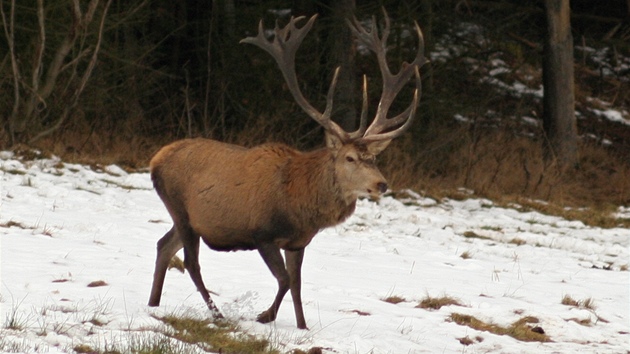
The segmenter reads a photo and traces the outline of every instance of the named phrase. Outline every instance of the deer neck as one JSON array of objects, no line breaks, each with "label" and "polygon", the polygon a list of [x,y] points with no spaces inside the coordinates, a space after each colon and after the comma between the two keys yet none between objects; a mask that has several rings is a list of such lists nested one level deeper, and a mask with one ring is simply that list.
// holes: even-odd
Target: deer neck
[{"label": "deer neck", "polygon": [[301,215],[301,219],[306,221],[310,227],[320,229],[338,224],[342,222],[354,212],[357,197],[350,195],[345,195],[337,180],[334,165],[334,156],[327,148],[314,151],[302,154],[293,158],[287,166],[287,187],[290,202],[295,211]]}]

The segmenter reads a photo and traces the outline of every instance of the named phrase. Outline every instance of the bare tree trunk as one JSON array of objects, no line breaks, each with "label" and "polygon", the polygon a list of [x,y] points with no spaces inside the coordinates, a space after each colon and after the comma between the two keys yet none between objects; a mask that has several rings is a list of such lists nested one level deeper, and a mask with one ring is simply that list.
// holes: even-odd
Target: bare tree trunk
[{"label": "bare tree trunk", "polygon": [[547,136],[546,149],[546,161],[555,161],[562,170],[575,166],[577,162],[577,133],[574,104],[574,79],[573,40],[571,32],[569,0],[545,0],[547,24],[547,31],[544,48],[543,67],[543,79],[544,91],[543,106],[544,110],[543,119],[543,126]]},{"label": "bare tree trunk", "polygon": [[332,40],[332,62],[341,67],[334,99],[335,105],[333,116],[337,122],[344,130],[349,131],[356,129],[358,118],[355,106],[355,61],[356,51],[351,30],[345,21],[353,16],[356,8],[355,0],[331,1],[332,11],[332,23],[330,37]]},{"label": "bare tree trunk", "polygon": [[236,20],[237,16],[236,12],[236,8],[234,0],[224,0],[225,26],[227,35],[230,37],[234,37],[236,34]]},{"label": "bare tree trunk", "polygon": [[[419,24],[422,29],[425,45],[425,53],[432,53],[434,47],[433,34],[432,36],[434,16],[432,4],[432,0],[423,0],[419,1],[421,14]],[[434,84],[433,77],[433,69],[432,64],[429,60],[424,67],[425,74],[423,77],[423,95],[430,94],[432,93]]]},{"label": "bare tree trunk", "polygon": [[3,26],[9,49],[9,54],[11,61],[13,81],[14,91],[14,100],[11,114],[7,120],[7,124],[5,128],[9,133],[11,142],[11,145],[15,143],[16,138],[15,133],[15,127],[17,123],[19,114],[19,109],[21,100],[20,89],[20,82],[21,78],[17,58],[15,46],[15,28],[14,24],[15,14],[15,0],[12,0],[10,6],[10,12],[8,21],[4,9],[4,3],[0,1],[0,13],[2,17]]},{"label": "bare tree trunk", "polygon": [[[429,103],[433,98],[434,94],[434,77],[433,63],[429,60],[422,68],[422,89],[423,99],[425,106],[422,110],[418,109],[417,120],[421,120],[419,124],[414,124],[411,129],[414,129],[413,133],[416,139],[422,139],[435,133],[431,129],[426,128],[431,127],[437,120],[434,105]],[[425,52],[427,56],[432,53],[435,47],[433,37],[433,25],[434,21],[433,0],[419,0],[419,7],[420,11],[418,21],[423,33],[425,48]]]}]

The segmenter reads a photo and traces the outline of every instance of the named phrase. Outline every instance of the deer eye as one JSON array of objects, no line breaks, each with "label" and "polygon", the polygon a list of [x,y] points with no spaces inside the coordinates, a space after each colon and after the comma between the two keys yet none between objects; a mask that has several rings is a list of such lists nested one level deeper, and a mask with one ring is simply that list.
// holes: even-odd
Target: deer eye
[{"label": "deer eye", "polygon": [[346,160],[347,162],[351,162],[351,163],[355,161],[355,160],[354,158],[350,156],[346,156]]}]

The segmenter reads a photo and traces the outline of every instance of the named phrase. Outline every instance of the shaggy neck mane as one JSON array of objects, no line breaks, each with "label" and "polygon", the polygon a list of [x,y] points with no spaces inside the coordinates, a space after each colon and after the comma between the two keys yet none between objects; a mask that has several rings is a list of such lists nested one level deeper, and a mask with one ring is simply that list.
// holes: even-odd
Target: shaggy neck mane
[{"label": "shaggy neck mane", "polygon": [[351,215],[355,208],[356,198],[347,201],[335,175],[334,157],[330,150],[324,148],[311,152],[299,154],[291,159],[287,166],[286,174],[287,190],[290,204],[293,209],[301,218],[304,227],[320,229],[338,224]]}]

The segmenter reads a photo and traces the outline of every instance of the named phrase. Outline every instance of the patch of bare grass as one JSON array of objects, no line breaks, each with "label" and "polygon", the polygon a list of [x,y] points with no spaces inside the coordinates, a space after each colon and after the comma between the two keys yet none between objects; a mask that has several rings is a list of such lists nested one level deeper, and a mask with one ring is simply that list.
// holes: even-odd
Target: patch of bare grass
[{"label": "patch of bare grass", "polygon": [[17,169],[9,169],[2,167],[4,168],[0,168],[0,171],[2,171],[8,174],[17,175],[26,175],[26,171],[21,170]]},{"label": "patch of bare grass", "polygon": [[580,159],[577,167],[567,173],[561,173],[553,163],[545,163],[542,140],[517,134],[509,129],[497,129],[492,131],[458,130],[452,133],[440,131],[434,134],[440,137],[439,141],[429,141],[422,147],[432,154],[416,153],[415,160],[405,158],[415,146],[413,141],[401,140],[382,154],[389,165],[382,168],[388,177],[393,174],[396,178],[391,183],[396,187],[422,190],[423,194],[440,201],[444,197],[459,200],[475,197],[484,197],[492,200],[496,206],[503,207],[516,203],[522,206],[523,210],[535,210],[543,213],[581,221],[587,225],[605,227],[630,226],[630,220],[614,217],[614,210],[630,200],[630,167],[629,161],[600,146],[586,142],[579,143]]},{"label": "patch of bare grass", "polygon": [[502,206],[507,207],[515,203],[520,206],[521,211],[537,211],[544,214],[558,216],[568,220],[578,220],[582,222],[586,225],[605,228],[620,227],[630,227],[630,220],[619,218],[613,216],[617,206],[610,204],[593,204],[586,207],[568,207],[564,204],[550,203],[543,203],[521,196],[510,197],[502,198],[496,201]]},{"label": "patch of bare grass", "polygon": [[470,231],[466,231],[461,235],[468,239],[478,239],[487,240],[491,240],[493,239],[487,236],[483,235],[482,235],[473,231],[469,230]]},{"label": "patch of bare grass", "polygon": [[427,296],[415,307],[431,310],[437,310],[445,306],[449,306],[453,305],[460,306],[464,306],[459,300],[449,296],[433,297]]},{"label": "patch of bare grass", "polygon": [[0,227],[8,228],[15,227],[22,229],[29,230],[33,230],[37,228],[35,227],[26,225],[20,222],[12,221],[14,220],[9,220],[9,221],[2,223],[0,223]]},{"label": "patch of bare grass", "polygon": [[170,327],[173,331],[165,334],[182,342],[195,344],[207,351],[221,353],[248,354],[249,353],[266,354],[279,354],[279,351],[273,349],[268,341],[241,332],[239,328],[235,324],[228,321],[213,321],[206,319],[199,319],[183,316],[168,315],[161,317],[154,317]]},{"label": "patch of bare grass", "polygon": [[532,341],[544,342],[548,342],[552,340],[545,334],[543,329],[539,326],[531,326],[531,324],[538,324],[539,320],[535,317],[530,316],[526,316],[516,321],[506,328],[495,324],[485,322],[473,316],[456,313],[452,313],[449,320],[457,324],[462,325],[481,331],[489,332],[498,335],[507,335],[521,341],[534,342]]}]

